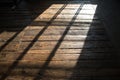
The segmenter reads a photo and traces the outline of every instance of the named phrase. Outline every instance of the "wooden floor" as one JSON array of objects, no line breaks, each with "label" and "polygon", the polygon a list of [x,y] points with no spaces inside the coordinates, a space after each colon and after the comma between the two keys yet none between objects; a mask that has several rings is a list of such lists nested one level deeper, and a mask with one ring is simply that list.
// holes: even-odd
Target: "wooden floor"
[{"label": "wooden floor", "polygon": [[22,1],[16,9],[11,9],[12,5],[5,5],[6,3],[1,2],[0,13],[0,80],[120,80],[120,65],[117,59],[118,59],[117,53],[115,49],[110,41],[104,28],[104,24],[98,15],[98,5],[97,1],[85,0],[70,0],[72,1],[59,0],[37,1],[33,2],[32,0],[25,0],[27,1]]}]

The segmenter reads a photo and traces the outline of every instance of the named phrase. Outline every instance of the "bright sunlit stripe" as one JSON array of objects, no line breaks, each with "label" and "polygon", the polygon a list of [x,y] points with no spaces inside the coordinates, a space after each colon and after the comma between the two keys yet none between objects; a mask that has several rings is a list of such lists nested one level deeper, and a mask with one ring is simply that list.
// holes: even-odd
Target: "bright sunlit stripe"
[{"label": "bright sunlit stripe", "polygon": [[[84,4],[78,16],[76,21],[86,23],[84,22],[88,22],[91,23],[90,25],[88,25],[87,33],[89,32],[91,27],[90,27],[92,23],[93,21],[95,17],[96,19],[95,12],[96,14],[97,5],[95,4]],[[83,48],[86,42],[85,40],[84,42],[83,45],[84,43]],[[85,35],[87,36],[87,34]],[[86,37],[86,38],[87,38],[88,37]]]},{"label": "bright sunlit stripe", "polygon": [[[88,4],[84,4],[80,12],[77,16],[77,17],[74,22],[79,22],[77,23],[82,22],[87,22],[92,23],[92,22],[94,18],[94,16],[96,12],[97,5]],[[69,23],[75,14],[80,5],[81,4],[67,4],[67,5],[59,15],[55,18],[53,22],[55,21],[59,21],[58,22],[63,20],[64,21],[68,21]],[[46,21],[52,20],[51,19],[55,14],[64,4],[54,4],[51,6],[36,18],[34,21],[44,21],[46,18]],[[55,31],[52,31],[53,28],[52,27],[56,27],[57,26],[53,26],[51,27],[51,26],[50,24],[47,30],[46,28],[46,30],[43,34],[47,32],[49,32],[53,33]],[[80,54],[77,54],[77,57],[75,57],[76,59],[76,64],[74,61],[74,64],[68,66],[74,66],[72,67],[76,66],[77,62],[77,60],[80,56]],[[64,47],[63,46],[62,44],[64,44],[65,47],[69,47],[70,45],[68,45],[64,42],[62,42],[62,43],[60,47]],[[91,25],[87,25],[87,32],[89,32],[90,26]],[[69,16],[69,12],[67,10],[69,10],[71,7],[71,12],[70,13],[74,14],[72,15],[70,14]],[[85,41],[82,43],[80,43],[83,48],[85,44]],[[73,57],[69,57],[70,56],[66,57],[63,58],[70,59],[74,58]],[[71,42],[71,46],[72,45],[76,45],[76,41],[75,43]],[[53,58],[54,60],[54,58],[57,59],[56,56],[58,56],[56,53]],[[62,23],[58,23],[57,27],[60,27],[62,26],[58,25]],[[37,29],[38,27],[38,30],[40,26],[39,26],[36,26]],[[87,39],[87,34],[85,35],[86,37]],[[83,23],[83,25],[86,25],[86,24]],[[29,26],[31,27],[30,30],[31,28],[32,30],[32,26]],[[47,58],[47,57],[50,55],[47,55],[46,60]],[[58,66],[62,66],[60,65],[55,65]],[[73,27],[75,26],[70,25]],[[74,9],[75,7],[77,9]],[[34,26],[33,28],[35,28],[35,26]],[[74,10],[72,11],[73,8]],[[45,26],[41,26],[42,27],[43,27]],[[78,26],[81,27],[83,26]],[[65,25],[64,27],[66,27]],[[50,30],[51,28],[51,31]]]},{"label": "bright sunlit stripe", "polygon": [[50,20],[56,13],[64,4],[53,4],[41,14],[33,21],[50,21]]}]

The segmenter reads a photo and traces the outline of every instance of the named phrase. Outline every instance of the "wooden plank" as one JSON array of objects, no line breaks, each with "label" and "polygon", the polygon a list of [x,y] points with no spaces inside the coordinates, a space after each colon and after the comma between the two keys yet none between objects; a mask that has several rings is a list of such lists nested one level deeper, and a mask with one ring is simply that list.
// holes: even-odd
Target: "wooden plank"
[{"label": "wooden plank", "polygon": [[[79,26],[72,26],[71,25],[70,30],[90,30],[88,29],[95,30],[93,29],[98,30],[104,30],[104,27],[102,26],[96,25],[98,26],[86,25],[81,25]],[[50,29],[57,30],[64,30],[69,26],[50,26],[46,29],[48,30],[52,30]],[[29,27],[28,31],[29,30],[37,30],[35,29],[40,30],[46,26],[28,26],[25,28]],[[18,28],[13,28],[14,29],[20,29]],[[7,28],[8,30],[12,28],[10,28]],[[27,29],[26,28],[26,30],[27,30]]]},{"label": "wooden plank", "polygon": [[[14,63],[14,59],[13,61],[11,60],[9,61],[1,61],[0,63],[0,67],[4,69],[2,70],[7,70],[10,66],[14,65],[13,69],[14,67],[14,69],[17,68],[23,68],[28,69],[26,68],[33,69],[38,69],[36,68],[40,69],[44,67],[42,66],[46,66],[47,68],[56,69],[67,69],[71,70],[73,69],[77,70],[78,68],[78,70],[83,68],[88,69],[96,69],[107,68],[105,69],[114,68],[119,69],[120,65],[118,63],[117,66],[114,60],[86,60],[72,61],[67,61],[69,60],[65,61],[41,61],[35,60],[37,61],[33,60],[35,61],[31,60],[19,60],[17,65],[15,64]],[[50,64],[46,65],[44,65],[48,62]]]},{"label": "wooden plank", "polygon": [[[2,51],[6,50],[13,51],[17,51],[20,45],[20,43],[18,42],[11,42],[7,45],[4,45],[6,46],[2,49],[2,45],[0,47],[2,50],[0,51]],[[5,43],[4,41],[4,43],[3,46]]]},{"label": "wooden plank", "polygon": [[[8,32],[4,31],[0,34],[0,41],[2,42],[6,42],[7,44],[7,41],[11,39],[11,38],[15,38],[11,41],[15,42],[13,41],[18,41],[19,42],[22,37],[24,33],[24,31],[21,31],[21,32],[20,31],[16,32],[15,33],[13,29],[13,32],[9,32],[9,29]],[[17,35],[16,34],[19,32],[20,32],[19,34]],[[14,37],[15,35],[16,35],[16,37]]]},{"label": "wooden plank", "polygon": [[[67,78],[71,77],[72,72],[73,73],[72,77],[81,77],[84,76],[82,77],[96,76],[96,77],[99,76],[97,77],[104,76],[119,75],[118,72],[120,72],[120,70],[118,69],[108,69],[104,68],[96,71],[96,69],[88,69],[84,68],[86,69],[83,68],[81,69],[79,69],[78,72],[73,70],[68,70],[70,69],[66,70],[68,69],[64,70],[66,69],[46,69],[43,75],[43,79],[44,77],[59,78]],[[24,74],[26,74],[26,76],[34,76],[38,75],[38,72],[43,70],[39,69],[28,69],[20,68],[22,69],[19,69],[15,70],[17,69],[13,70],[13,72],[9,75],[13,75],[11,76],[16,75],[21,75],[22,76]],[[25,72],[22,74],[23,70]]]},{"label": "wooden plank", "polygon": [[[104,34],[104,30],[70,30],[68,31],[68,35],[93,35],[94,34],[94,35],[96,34],[97,35],[98,34],[99,35],[99,34]],[[54,33],[51,32],[51,31],[47,31],[48,32],[42,33],[47,35],[52,33],[54,35]],[[61,33],[65,31],[59,31],[57,30],[57,32],[56,32],[57,35],[57,32],[60,32]],[[59,34],[59,33],[58,34]]]},{"label": "wooden plank", "polygon": [[[93,53],[89,54],[91,53],[87,53],[83,52],[85,53],[73,54],[74,53],[68,54],[64,53],[60,54],[54,54],[54,55],[51,60],[52,61],[76,61],[80,59],[81,60],[108,60],[112,59],[113,54],[111,53]],[[49,52],[47,53],[43,53],[39,52],[38,54],[32,53],[27,53],[22,59],[23,61],[27,60],[40,61],[47,61],[48,57],[49,57],[53,54]],[[5,61],[5,62],[10,60],[13,61],[17,59],[18,57],[22,55],[22,53],[14,53],[10,52],[12,53],[2,53],[0,56],[1,57],[0,61]]]},{"label": "wooden plank", "polygon": [[[110,48],[99,48],[93,49],[95,48],[91,49],[58,49],[55,54],[96,54],[94,53],[102,54],[103,53],[110,54],[115,52],[114,49]],[[30,50],[25,54],[29,53],[33,53],[34,54],[36,53],[41,54],[39,53],[44,54],[49,53],[53,50]],[[22,53],[23,51],[24,50],[19,50],[18,53]],[[2,52],[4,53],[5,52],[6,54],[6,51]],[[8,53],[8,52],[7,51],[7,53]]]},{"label": "wooden plank", "polygon": [[[83,11],[79,14],[77,15],[75,14],[75,11],[71,10],[69,10],[69,11],[64,9],[57,17],[56,19],[57,21],[61,19],[62,20],[67,20],[68,18],[69,21],[76,15],[77,16],[76,19],[77,20],[81,20],[85,19],[83,20],[88,19],[92,19],[90,20],[95,19],[100,19],[96,16],[93,15],[95,14],[91,15],[93,14],[88,14],[84,12],[86,11]],[[50,12],[46,13],[46,12],[42,14],[35,19],[35,21],[43,21],[41,20],[45,21],[44,20],[49,21],[55,14],[56,13],[51,11],[51,14]],[[70,12],[71,14],[69,14]],[[49,11],[49,10],[48,9],[48,11]],[[49,20],[47,20],[47,19],[48,19]],[[71,12],[72,12],[72,13],[71,13]],[[73,12],[74,12],[74,13],[73,13]]]},{"label": "wooden plank", "polygon": [[[48,26],[75,26],[86,25],[90,24],[88,25],[96,25],[97,23],[97,25],[101,24],[100,21],[96,21],[94,20],[91,22],[84,22],[80,21],[76,22],[70,21],[72,22],[66,21],[67,22],[63,21],[54,21]],[[30,26],[45,26],[49,23],[48,22],[40,21],[34,21],[32,22],[31,22]],[[69,24],[72,23],[72,25]],[[18,23],[20,23],[19,21]]]},{"label": "wooden plank", "polygon": [[[46,31],[41,35],[57,35],[55,36],[60,35],[64,35],[64,32],[66,31],[69,32],[65,35],[104,35],[104,33],[105,35],[104,30],[52,30],[46,29]],[[24,36],[35,36],[40,32],[43,30],[28,30],[30,31],[26,31],[24,34]]]},{"label": "wooden plank", "polygon": [[[96,41],[94,40],[98,41],[102,41],[100,40],[107,41],[109,40],[104,36],[102,35],[103,36],[99,35],[101,36],[91,36],[77,35],[66,35],[64,39],[64,41]],[[42,40],[47,41],[54,41],[58,40],[63,36],[61,35],[56,35],[58,36],[54,35],[49,36],[51,35],[44,35],[40,37],[39,37],[37,41],[44,41]],[[33,40],[35,36],[23,36],[21,40],[24,41],[32,41]]]},{"label": "wooden plank", "polygon": [[[74,77],[71,79],[83,79],[90,80],[88,79],[100,80],[98,79],[107,80],[113,80],[117,79],[115,80],[120,79],[119,75],[118,77],[109,77],[111,76],[103,77],[104,76],[99,77],[95,77],[91,78],[92,77],[85,77],[81,76],[79,77]],[[20,80],[25,79],[29,80],[33,80],[34,78],[35,77],[27,76],[21,76],[17,75],[19,76],[10,76],[6,78],[6,79],[10,80],[8,79],[17,80],[15,79]],[[45,77],[42,79],[40,80],[49,80],[47,79],[52,80],[68,80],[70,78],[55,78]]]},{"label": "wooden plank", "polygon": [[[103,77],[103,76],[100,76],[100,77],[94,77],[92,78],[90,76],[86,77],[87,76],[73,77],[72,79],[86,79],[86,80],[89,80],[90,79],[98,80],[101,79],[101,80],[115,80],[115,79],[117,80],[117,79],[120,79],[119,75],[118,77],[114,77],[112,76],[112,77],[111,76]],[[17,79],[17,80],[27,79],[27,80],[33,80],[35,78],[31,76],[25,76],[23,75],[22,77],[21,75],[9,76],[9,77],[5,78],[9,80],[9,79],[16,80]],[[40,80],[68,80],[69,78],[59,78],[57,77],[57,78],[45,77]],[[71,78],[70,79],[71,79]]]},{"label": "wooden plank", "polygon": [[[102,41],[91,41],[87,42],[81,41],[82,42],[78,41],[73,41],[75,42],[71,41],[67,42],[69,41],[63,41],[60,45],[59,43],[60,47],[58,48],[63,49],[82,49],[97,48],[108,48],[112,47],[112,45],[106,42]],[[50,49],[54,50],[55,47],[59,41],[48,41],[50,42],[46,41],[43,41],[39,42],[35,42],[31,48],[29,49],[33,50],[40,49],[44,49],[47,50],[45,49]],[[23,50],[29,47],[29,44],[32,42],[22,42],[19,49],[20,51],[20,49]]]}]

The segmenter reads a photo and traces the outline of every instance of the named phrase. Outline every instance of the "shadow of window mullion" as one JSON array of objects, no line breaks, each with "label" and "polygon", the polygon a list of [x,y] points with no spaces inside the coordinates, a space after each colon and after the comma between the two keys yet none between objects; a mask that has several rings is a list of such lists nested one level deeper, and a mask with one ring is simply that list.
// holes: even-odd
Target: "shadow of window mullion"
[{"label": "shadow of window mullion", "polygon": [[84,4],[83,3],[81,4],[80,5],[78,9],[71,20],[69,24],[67,25],[65,30],[61,37],[58,41],[54,48],[51,52],[49,56],[46,61],[41,68],[42,69],[38,72],[37,76],[32,80],[38,80],[42,79],[43,76],[47,68],[50,63],[50,62],[54,56],[56,52],[62,43],[65,37],[69,31],[71,26],[75,23],[74,22],[79,14]]},{"label": "shadow of window mullion", "polygon": [[12,37],[5,42],[5,44],[3,44],[0,48],[0,53],[7,45],[11,44],[9,43],[12,42],[21,32],[25,29],[23,29],[13,35]]},{"label": "shadow of window mullion", "polygon": [[[18,64],[21,59],[22,61],[22,59],[25,55],[35,43],[38,39],[49,26],[50,24],[51,26],[51,24],[54,20],[62,11],[66,6],[68,4],[64,4],[55,14],[51,19],[44,27],[35,37],[31,42],[24,50],[22,53],[13,63],[3,75],[2,74],[0,80],[4,80],[9,76],[12,71]],[[15,37],[20,33],[21,32],[17,33],[16,33]],[[13,40],[14,38],[12,38],[9,42]]]}]

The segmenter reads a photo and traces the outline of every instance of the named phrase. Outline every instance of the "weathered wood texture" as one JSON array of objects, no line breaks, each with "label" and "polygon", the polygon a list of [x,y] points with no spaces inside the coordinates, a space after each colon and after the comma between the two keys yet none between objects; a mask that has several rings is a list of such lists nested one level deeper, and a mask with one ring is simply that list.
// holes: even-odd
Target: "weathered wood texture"
[{"label": "weathered wood texture", "polygon": [[98,4],[93,4],[92,1],[94,0],[86,0],[82,1],[78,0],[54,0],[36,1],[34,2],[25,0],[27,1],[22,1],[19,5],[15,10],[11,10],[9,6],[5,6],[0,8],[0,80],[120,80],[120,65],[118,59],[119,56],[116,51],[112,44],[107,36],[104,26],[101,20],[99,19],[97,9]]}]

